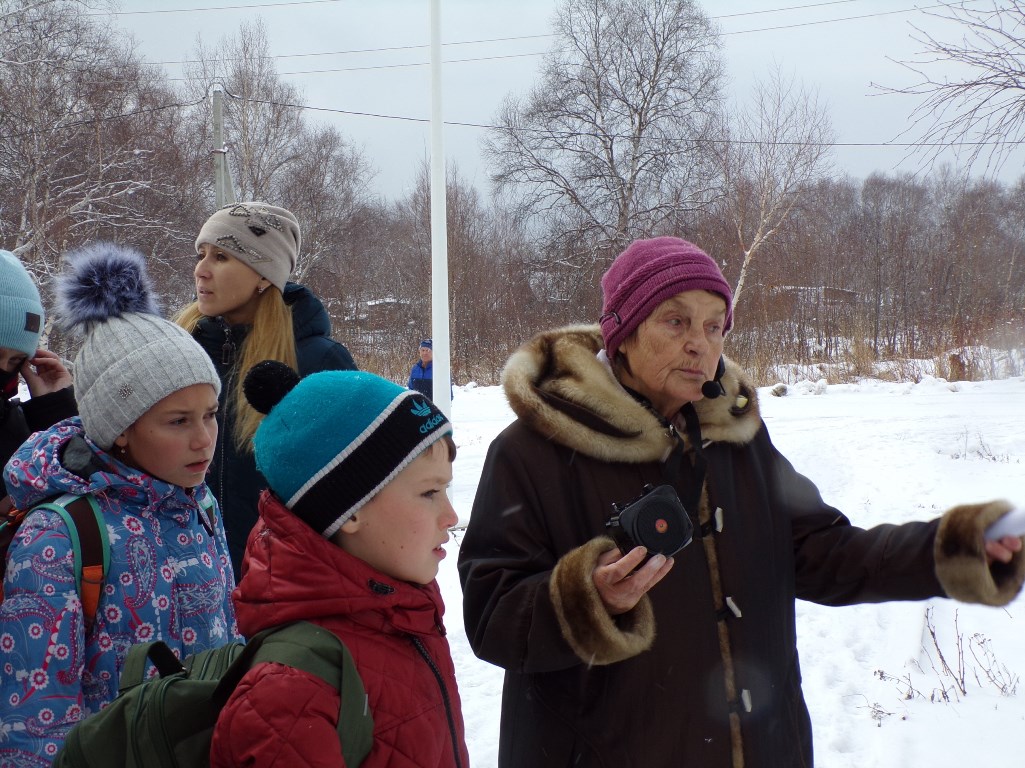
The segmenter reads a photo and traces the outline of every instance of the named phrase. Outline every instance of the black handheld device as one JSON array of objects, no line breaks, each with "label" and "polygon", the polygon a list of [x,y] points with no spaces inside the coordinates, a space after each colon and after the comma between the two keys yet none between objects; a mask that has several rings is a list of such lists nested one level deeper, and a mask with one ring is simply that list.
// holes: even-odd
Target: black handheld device
[{"label": "black handheld device", "polygon": [[666,484],[654,487],[648,483],[636,499],[623,504],[612,503],[613,514],[606,524],[606,528],[624,555],[637,546],[644,546],[648,551],[648,557],[658,553],[671,557],[689,544],[693,537],[693,524],[684,506],[673,487]]}]

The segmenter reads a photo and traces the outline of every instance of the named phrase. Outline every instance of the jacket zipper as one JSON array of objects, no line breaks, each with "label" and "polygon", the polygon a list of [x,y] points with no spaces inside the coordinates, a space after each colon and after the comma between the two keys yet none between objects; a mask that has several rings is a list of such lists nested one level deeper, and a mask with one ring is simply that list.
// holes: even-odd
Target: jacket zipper
[{"label": "jacket zipper", "polygon": [[444,703],[446,715],[448,721],[450,737],[452,741],[454,759],[456,768],[461,768],[459,746],[456,728],[452,713],[451,704],[443,676],[419,637],[411,636],[412,641],[418,653],[427,662],[438,684]]},{"label": "jacket zipper", "polygon": [[236,348],[233,340],[230,325],[223,318],[219,318],[224,324],[224,330],[225,338],[221,348],[221,364],[230,368],[234,363]]},{"label": "jacket zipper", "polygon": [[[218,460],[217,497],[220,501],[225,499],[224,475],[225,471],[225,443],[228,430],[226,429],[228,417],[227,406],[230,398],[226,394],[224,398],[225,408],[221,423],[226,427],[219,430],[217,452]],[[232,368],[235,360],[236,349],[232,335],[231,327],[224,318],[218,318],[224,325],[224,334],[225,338],[221,350],[221,364],[227,367],[222,383],[222,388],[230,388]]]}]

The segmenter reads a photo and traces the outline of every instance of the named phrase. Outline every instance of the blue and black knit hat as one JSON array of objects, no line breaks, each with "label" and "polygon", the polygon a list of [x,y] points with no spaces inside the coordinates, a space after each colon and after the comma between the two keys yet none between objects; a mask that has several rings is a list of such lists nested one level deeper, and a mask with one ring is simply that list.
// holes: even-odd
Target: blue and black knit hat
[{"label": "blue and black knit hat", "polygon": [[265,416],[253,437],[256,464],[272,490],[292,512],[325,537],[329,537],[429,446],[453,431],[450,423],[429,398],[375,375],[359,371],[324,371],[300,379],[290,367],[275,361],[265,361],[253,367],[243,383],[247,400]]}]

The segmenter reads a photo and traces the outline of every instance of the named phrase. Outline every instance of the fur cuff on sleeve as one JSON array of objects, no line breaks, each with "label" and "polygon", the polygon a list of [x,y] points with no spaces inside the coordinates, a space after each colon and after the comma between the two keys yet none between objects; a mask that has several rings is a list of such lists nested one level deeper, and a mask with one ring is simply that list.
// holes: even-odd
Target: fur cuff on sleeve
[{"label": "fur cuff on sleeve", "polygon": [[550,583],[550,594],[563,636],[577,655],[586,663],[592,665],[606,665],[627,659],[649,649],[655,637],[655,622],[649,597],[645,595],[632,610],[625,614],[613,617],[608,613],[593,582],[592,574],[600,554],[616,547],[611,538],[599,537],[569,552],[560,559],[553,571]]},{"label": "fur cuff on sleeve", "polygon": [[1021,551],[1015,554],[1011,562],[987,564],[984,546],[984,530],[1012,508],[1007,502],[997,501],[983,504],[957,506],[946,512],[941,519],[934,546],[936,574],[947,595],[962,602],[999,606],[1006,605],[1016,597],[1025,579],[1025,554]]}]

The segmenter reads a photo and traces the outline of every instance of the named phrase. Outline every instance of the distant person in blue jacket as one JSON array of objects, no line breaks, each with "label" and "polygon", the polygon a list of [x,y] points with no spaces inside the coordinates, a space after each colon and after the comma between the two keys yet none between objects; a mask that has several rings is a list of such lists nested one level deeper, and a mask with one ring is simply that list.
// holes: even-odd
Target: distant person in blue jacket
[{"label": "distant person in blue jacket", "polygon": [[419,347],[419,359],[412,367],[406,388],[416,391],[433,399],[433,343],[431,338],[421,340]]}]

